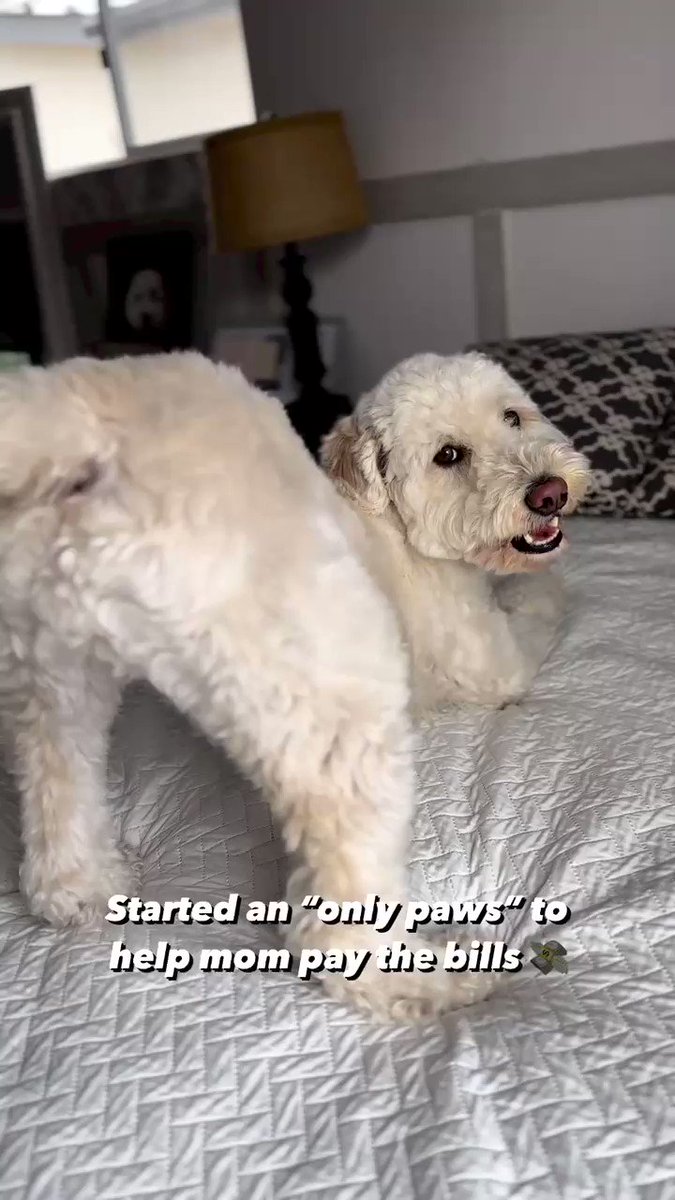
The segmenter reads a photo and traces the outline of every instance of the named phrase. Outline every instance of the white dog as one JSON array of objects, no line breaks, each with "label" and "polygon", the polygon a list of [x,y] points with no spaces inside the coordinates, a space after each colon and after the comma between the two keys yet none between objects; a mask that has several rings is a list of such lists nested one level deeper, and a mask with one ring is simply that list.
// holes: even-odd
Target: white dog
[{"label": "white dog", "polygon": [[[32,912],[60,925],[89,919],[114,894],[134,890],[105,805],[107,734],[126,680],[146,677],[230,753],[268,793],[288,847],[301,857],[290,892],[353,901],[373,892],[390,901],[406,897],[406,856],[414,790],[409,721],[409,669],[421,705],[457,698],[498,705],[524,692],[551,643],[558,606],[558,588],[536,586],[499,607],[486,570],[510,572],[554,560],[563,541],[557,513],[572,507],[586,484],[586,466],[503,371],[478,356],[414,359],[391,373],[326,443],[326,463],[337,489],[310,459],[277,401],[250,387],[238,372],[190,354],[102,363],[82,360],[4,375],[0,380],[0,699],[21,791],[25,854],[20,880]],[[444,973],[381,974],[371,962],[357,982],[328,976],[329,991],[383,1016],[415,1019],[476,998],[485,977]],[[291,933],[292,946],[376,948],[378,937],[370,927],[325,926],[305,912]]]},{"label": "white dog", "polygon": [[[362,528],[361,554],[395,607],[410,656],[414,707],[428,709],[452,702],[472,702],[494,707],[524,695],[553,643],[563,602],[560,581],[540,574],[558,558],[566,545],[559,514],[572,512],[588,485],[588,465],[502,368],[476,353],[447,358],[429,354],[411,358],[390,371],[374,391],[362,398],[354,416],[341,420],[323,446],[323,463],[339,489],[360,515]],[[525,585],[494,587],[494,575],[539,573]]]}]

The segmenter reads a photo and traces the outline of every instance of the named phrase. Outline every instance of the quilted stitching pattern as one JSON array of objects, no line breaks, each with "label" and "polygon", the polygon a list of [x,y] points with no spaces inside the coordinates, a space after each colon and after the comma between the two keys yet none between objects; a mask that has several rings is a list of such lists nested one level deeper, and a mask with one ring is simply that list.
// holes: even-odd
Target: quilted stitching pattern
[{"label": "quilted stitching pattern", "polygon": [[[503,981],[493,999],[425,1031],[380,1029],[287,977],[187,974],[171,984],[154,975],[110,975],[107,966],[111,934],[53,932],[26,918],[16,892],[17,804],[7,786],[0,817],[0,1200],[347,1200],[671,1200],[675,1195],[675,1054],[673,980],[675,957],[675,820],[673,815],[675,667],[673,636],[675,528],[668,523],[581,520],[572,523],[574,550],[567,569],[573,596],[566,636],[528,700],[501,712],[446,713],[422,732],[419,755],[420,801],[412,867],[421,893],[435,899],[504,897],[509,893],[565,898],[574,912],[570,924],[548,931],[568,948],[569,975],[542,977],[531,966]],[[118,726],[110,789],[126,836],[143,853],[146,896],[215,898],[233,888],[252,898],[279,895],[284,862],[265,805],[223,760],[152,694],[132,693]],[[188,946],[253,943],[255,930],[184,930],[168,938]],[[510,944],[524,946],[537,932],[525,910],[506,918]],[[153,945],[162,934],[137,930],[135,941]]]},{"label": "quilted stitching pattern", "polygon": [[585,513],[631,516],[675,516],[675,329],[660,329],[611,334],[564,335],[508,341],[480,347],[485,353],[503,365],[524,387],[547,416],[589,457],[594,472],[593,487],[582,507]]}]

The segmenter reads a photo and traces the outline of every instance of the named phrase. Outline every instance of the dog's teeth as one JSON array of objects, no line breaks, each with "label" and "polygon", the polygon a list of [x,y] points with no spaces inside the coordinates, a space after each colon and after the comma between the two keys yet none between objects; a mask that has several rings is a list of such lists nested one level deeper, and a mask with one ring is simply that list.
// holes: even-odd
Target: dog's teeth
[{"label": "dog's teeth", "polygon": [[550,524],[556,527],[558,527],[559,523],[559,516],[556,515],[551,519]]},{"label": "dog's teeth", "polygon": [[524,539],[527,543],[531,545],[535,543],[535,539],[530,535],[526,533],[523,535]]}]

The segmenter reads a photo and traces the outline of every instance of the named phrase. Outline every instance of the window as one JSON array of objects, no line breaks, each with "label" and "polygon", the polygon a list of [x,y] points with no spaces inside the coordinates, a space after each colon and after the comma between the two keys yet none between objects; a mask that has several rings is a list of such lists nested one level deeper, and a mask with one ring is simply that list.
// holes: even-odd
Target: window
[{"label": "window", "polygon": [[255,116],[239,0],[0,0],[0,88],[32,86],[46,175],[51,177],[101,164],[142,156],[148,146],[201,137],[205,133],[250,122]]}]

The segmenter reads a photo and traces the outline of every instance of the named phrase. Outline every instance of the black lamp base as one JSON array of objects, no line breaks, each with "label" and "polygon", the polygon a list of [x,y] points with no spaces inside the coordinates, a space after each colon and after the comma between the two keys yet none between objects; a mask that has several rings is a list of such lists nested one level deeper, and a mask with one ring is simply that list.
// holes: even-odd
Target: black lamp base
[{"label": "black lamp base", "polygon": [[296,400],[290,403],[287,409],[287,413],[292,425],[314,458],[318,459],[321,443],[340,417],[348,415],[353,410],[348,397],[319,388],[311,391],[302,391]]},{"label": "black lamp base", "polygon": [[330,392],[322,383],[326,373],[319,346],[317,318],[311,308],[312,288],[304,269],[305,259],[295,243],[287,243],[281,261],[283,275],[282,294],[287,306],[286,324],[293,355],[295,380],[298,388],[297,398],[288,406],[288,415],[294,427],[313,456],[317,458],[321,442],[339,418],[352,412],[349,397]]}]

